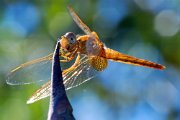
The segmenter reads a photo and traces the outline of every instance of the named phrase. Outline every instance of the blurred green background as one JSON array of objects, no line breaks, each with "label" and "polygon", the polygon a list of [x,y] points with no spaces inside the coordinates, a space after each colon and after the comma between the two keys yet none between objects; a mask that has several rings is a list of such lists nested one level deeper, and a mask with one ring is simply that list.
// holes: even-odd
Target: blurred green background
[{"label": "blurred green background", "polygon": [[[92,30],[97,32],[99,36],[106,46],[121,52],[141,58],[150,60],[164,65],[168,68],[163,71],[128,65],[120,63],[110,62],[108,67],[104,72],[99,73],[97,77],[78,87],[70,90],[67,92],[74,110],[74,115],[77,120],[166,120],[180,120],[180,96],[179,92],[180,88],[180,76],[179,72],[180,64],[180,0],[77,0],[79,1],[70,0],[66,1],[62,0],[55,0],[51,1],[45,0],[0,0],[0,7],[0,68],[0,120],[7,120],[11,119],[18,120],[43,120],[47,118],[49,98],[37,102],[33,104],[27,105],[26,100],[42,85],[38,84],[11,86],[6,84],[7,75],[13,68],[22,63],[48,54],[52,52],[56,43],[57,38],[69,31],[79,34],[84,34],[73,21],[66,8],[69,3],[82,19]],[[22,76],[22,80],[32,76]]]}]

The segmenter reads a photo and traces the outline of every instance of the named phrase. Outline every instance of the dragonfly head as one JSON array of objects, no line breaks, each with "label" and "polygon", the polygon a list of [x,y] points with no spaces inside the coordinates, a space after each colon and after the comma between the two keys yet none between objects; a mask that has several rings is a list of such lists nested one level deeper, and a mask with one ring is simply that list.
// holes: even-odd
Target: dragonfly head
[{"label": "dragonfly head", "polygon": [[75,34],[71,32],[67,32],[66,34],[61,37],[60,42],[61,46],[65,51],[69,51],[70,52],[74,50],[77,46],[76,34],[75,36]]}]

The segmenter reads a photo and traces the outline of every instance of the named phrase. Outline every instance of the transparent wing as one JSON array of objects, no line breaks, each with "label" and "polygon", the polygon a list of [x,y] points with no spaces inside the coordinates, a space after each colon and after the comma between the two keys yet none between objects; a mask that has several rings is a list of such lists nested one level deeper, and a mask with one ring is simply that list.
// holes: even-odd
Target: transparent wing
[{"label": "transparent wing", "polygon": [[27,62],[23,64],[22,64],[11,71],[8,75],[7,80],[6,79],[7,84],[13,85],[17,85],[30,84],[36,82],[38,82],[50,79],[51,70],[51,66],[52,54],[50,54],[44,57],[40,58]]},{"label": "transparent wing", "polygon": [[39,100],[47,97],[50,96],[51,88],[51,81],[49,81],[45,84],[39,89],[28,99],[27,104],[30,104],[35,102]]},{"label": "transparent wing", "polygon": [[68,90],[74,87],[76,87],[89,80],[96,76],[98,72],[89,64],[89,59],[88,57],[84,55],[80,61],[80,64],[76,67],[77,68],[69,72],[63,76],[64,82],[64,83],[66,90]]},{"label": "transparent wing", "polygon": [[75,12],[70,6],[67,6],[67,8],[69,12],[73,19],[76,23],[86,34],[91,35],[91,31],[89,27],[85,24],[83,22]]},{"label": "transparent wing", "polygon": [[[63,75],[64,83],[66,90],[68,90],[74,87],[76,87],[91,79],[97,75],[97,71],[93,68],[91,66],[89,63],[88,57],[84,55],[81,59],[79,64],[74,70],[70,71]],[[50,95],[51,87],[51,82],[49,81],[33,94],[27,102],[28,104],[33,103],[39,100],[49,96]]]}]

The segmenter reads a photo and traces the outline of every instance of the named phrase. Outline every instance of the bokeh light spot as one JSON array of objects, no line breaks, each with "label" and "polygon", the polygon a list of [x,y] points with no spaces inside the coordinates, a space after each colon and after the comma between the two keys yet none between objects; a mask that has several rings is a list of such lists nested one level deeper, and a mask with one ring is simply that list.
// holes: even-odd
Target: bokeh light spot
[{"label": "bokeh light spot", "polygon": [[162,36],[172,36],[176,34],[180,29],[180,16],[173,11],[171,10],[165,10],[161,12],[156,16],[154,26],[156,31]]},{"label": "bokeh light spot", "polygon": [[164,0],[134,0],[137,5],[142,9],[147,10],[151,10],[156,9],[159,5],[163,3]]},{"label": "bokeh light spot", "polygon": [[[153,82],[149,87],[147,95],[147,100],[150,105],[156,110],[163,113],[169,112],[174,105],[176,105],[177,102],[178,104],[178,92],[176,88],[169,82],[161,81],[155,81],[157,82]],[[162,88],[166,88],[167,89],[162,89]]]},{"label": "bokeh light spot", "polygon": [[4,15],[4,19],[2,21],[1,27],[7,29],[5,30],[9,30],[13,33],[19,36],[24,36],[35,29],[37,26],[40,20],[40,15],[38,9],[33,5],[29,3],[16,3],[8,5],[5,11]]}]

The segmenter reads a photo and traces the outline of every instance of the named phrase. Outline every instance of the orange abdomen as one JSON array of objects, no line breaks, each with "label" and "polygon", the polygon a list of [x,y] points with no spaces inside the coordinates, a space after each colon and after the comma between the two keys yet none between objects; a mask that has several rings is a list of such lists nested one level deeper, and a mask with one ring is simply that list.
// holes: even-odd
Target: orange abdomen
[{"label": "orange abdomen", "polygon": [[108,48],[105,48],[105,54],[102,54],[102,58],[103,56],[104,58],[118,62],[122,62],[123,63],[135,65],[140,66],[148,67],[158,69],[164,69],[165,67],[165,66],[149,61],[141,59],[139,59],[135,57],[130,56],[119,52]]}]

